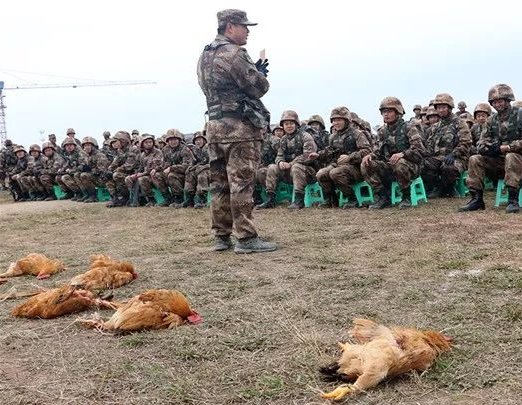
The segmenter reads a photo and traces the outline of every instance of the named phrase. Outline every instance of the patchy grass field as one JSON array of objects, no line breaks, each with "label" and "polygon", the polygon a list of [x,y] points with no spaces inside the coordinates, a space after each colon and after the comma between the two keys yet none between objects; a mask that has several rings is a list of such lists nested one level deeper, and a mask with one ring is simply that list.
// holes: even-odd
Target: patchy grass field
[{"label": "patchy grass field", "polygon": [[307,209],[292,213],[283,208],[255,213],[261,234],[279,243],[280,251],[259,255],[236,256],[233,252],[211,253],[208,211],[159,208],[107,209],[101,204],[83,204],[70,201],[9,204],[4,193],[0,208],[0,269],[29,252],[40,252],[64,260],[69,270],[45,281],[23,277],[0,286],[0,292],[29,289],[33,283],[49,288],[87,269],[89,254],[102,253],[132,261],[141,275],[135,282],[115,291],[115,299],[127,298],[149,287],[177,288],[185,293],[204,318],[203,324],[170,330],[114,336],[80,328],[74,322],[78,315],[51,320],[14,319],[8,314],[17,301],[0,302],[0,404],[324,404],[317,392],[334,387],[320,379],[317,369],[338,355],[336,341],[346,339],[346,331],[353,317],[368,317],[383,323],[442,329],[455,338],[456,348],[422,376],[412,375],[382,385],[345,403],[356,404],[519,404],[522,385],[522,217],[506,215],[502,210],[489,208],[483,213],[457,214],[454,209],[465,200],[437,200],[408,212],[391,209],[380,212]]}]

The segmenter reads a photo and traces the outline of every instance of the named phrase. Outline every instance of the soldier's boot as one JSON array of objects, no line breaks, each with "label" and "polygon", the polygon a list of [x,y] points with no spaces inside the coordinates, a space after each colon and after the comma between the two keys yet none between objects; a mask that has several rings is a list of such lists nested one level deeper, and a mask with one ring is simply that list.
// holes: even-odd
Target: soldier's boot
[{"label": "soldier's boot", "polygon": [[29,192],[29,201],[36,201],[36,194],[33,192]]},{"label": "soldier's boot", "polygon": [[288,209],[295,210],[297,210],[301,209],[305,207],[304,202],[304,193],[299,192],[295,192],[295,195],[294,202],[288,206]]},{"label": "soldier's boot", "polygon": [[45,198],[45,196],[43,192],[39,191],[37,192],[36,193],[36,201],[43,201]]},{"label": "soldier's boot", "polygon": [[258,237],[254,237],[252,238],[241,239],[235,244],[234,251],[236,254],[257,253],[276,251],[277,247],[276,243],[269,242],[265,241]]},{"label": "soldier's boot", "polygon": [[86,203],[93,203],[97,202],[97,196],[96,189],[92,189],[94,190],[88,190],[87,193],[87,198],[83,201]]},{"label": "soldier's boot", "polygon": [[337,206],[337,204],[335,204],[336,197],[335,193],[327,193],[323,192],[324,201],[319,204],[317,208],[333,208]]},{"label": "soldier's boot", "polygon": [[47,190],[45,193],[45,197],[44,201],[49,201],[56,200],[56,196],[54,195],[54,191],[48,192]]},{"label": "soldier's boot", "polygon": [[256,206],[262,204],[263,202],[263,200],[261,196],[261,192],[260,188],[256,187],[254,187],[253,196],[254,205]]},{"label": "soldier's boot", "polygon": [[276,206],[276,194],[273,192],[268,192],[267,195],[267,200],[263,203],[258,205],[257,204],[255,208],[258,209],[264,209],[275,208]]},{"label": "soldier's boot", "polygon": [[67,190],[64,195],[63,199],[72,199],[74,197],[74,193],[70,190]]},{"label": "soldier's boot", "polygon": [[408,188],[402,190],[402,199],[400,203],[399,204],[399,209],[407,209],[411,207],[412,206],[411,202],[410,187],[406,187]]},{"label": "soldier's boot", "polygon": [[182,208],[183,202],[183,195],[181,194],[174,194],[172,199],[173,201],[169,206],[169,207],[178,208]]},{"label": "soldier's boot", "polygon": [[457,192],[454,183],[445,183],[444,185],[443,183],[441,195],[442,197],[453,198],[457,196]]},{"label": "soldier's boot", "polygon": [[478,190],[471,188],[468,190],[470,191],[471,199],[466,205],[459,208],[458,211],[461,212],[473,211],[480,210],[484,210],[485,208],[485,204],[483,198],[483,190]]},{"label": "soldier's boot", "polygon": [[80,199],[79,197],[77,201],[80,202],[84,202],[88,197],[87,191],[86,193],[85,191],[81,190],[80,193]]},{"label": "soldier's boot", "polygon": [[205,208],[207,205],[207,197],[206,193],[198,193],[196,197],[197,201],[194,205],[194,208],[197,209]]},{"label": "soldier's boot", "polygon": [[146,196],[146,202],[145,206],[148,207],[154,207],[156,204],[154,197],[150,197]]},{"label": "soldier's boot", "polygon": [[82,198],[82,194],[79,190],[78,192],[75,192],[73,198],[72,196],[71,201],[78,201]]},{"label": "soldier's boot", "polygon": [[427,197],[430,199],[438,198],[441,197],[441,189],[437,186],[436,186],[428,193]]},{"label": "soldier's boot", "polygon": [[378,198],[373,204],[369,205],[368,209],[382,209],[391,206],[391,201],[390,196],[388,191],[384,189],[378,192]]},{"label": "soldier's boot", "polygon": [[183,208],[194,207],[195,203],[194,201],[195,197],[195,194],[193,193],[187,193],[185,201],[184,200],[181,206]]},{"label": "soldier's boot", "polygon": [[343,204],[342,209],[347,209],[356,208],[357,206],[357,200],[355,196],[355,193],[350,188],[350,192],[346,194],[344,192],[343,194],[348,200],[347,202]]},{"label": "soldier's boot", "polygon": [[234,246],[232,241],[229,235],[225,236],[216,236],[214,239],[214,245],[213,250],[216,251],[224,251],[229,249],[233,247]]},{"label": "soldier's boot", "polygon": [[508,205],[506,208],[506,213],[518,213],[520,209],[518,202],[518,199],[519,189],[512,187],[507,187],[508,189]]}]

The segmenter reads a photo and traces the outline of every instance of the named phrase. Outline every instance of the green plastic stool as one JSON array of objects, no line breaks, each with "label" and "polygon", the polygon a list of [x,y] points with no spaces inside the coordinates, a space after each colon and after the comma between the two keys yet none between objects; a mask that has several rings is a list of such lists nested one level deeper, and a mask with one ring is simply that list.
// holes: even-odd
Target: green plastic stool
[{"label": "green plastic stool", "polygon": [[[417,177],[417,178],[413,180],[410,186],[410,197],[412,206],[417,206],[420,201],[427,202],[427,199],[424,185],[421,177]],[[392,205],[399,203],[402,201],[401,189],[398,183],[394,181],[391,187],[391,201]]]},{"label": "green plastic stool", "polygon": [[[495,202],[495,207],[499,207],[502,204],[507,204],[508,200],[508,192],[503,179],[499,179],[497,184],[497,188]],[[519,192],[519,196],[518,201],[519,205],[522,205],[522,187]]]},{"label": "green plastic stool", "polygon": [[111,199],[110,195],[108,191],[105,187],[96,187],[96,191],[97,199],[99,202],[108,201]]},{"label": "green plastic stool", "polygon": [[469,190],[466,185],[466,180],[468,176],[468,171],[464,171],[457,180],[456,185],[456,189],[460,197],[464,197],[469,194]]},{"label": "green plastic stool", "polygon": [[281,182],[278,183],[276,190],[276,203],[278,204],[285,201],[293,201],[293,185],[287,183]]},{"label": "green plastic stool", "polygon": [[154,187],[152,189],[154,199],[156,202],[156,204],[163,204],[165,200],[159,189],[158,189]]},{"label": "green plastic stool", "polygon": [[[494,182],[492,180],[487,177],[484,180],[484,189],[487,190],[495,190]],[[497,183],[497,187],[498,189],[498,185]]]},{"label": "green plastic stool", "polygon": [[211,205],[212,200],[212,196],[210,190],[207,193],[207,207],[210,207]]},{"label": "green plastic stool", "polygon": [[[352,185],[352,189],[354,190],[355,196],[359,207],[362,207],[366,203],[370,203],[370,204],[374,202],[373,190],[369,183],[363,181]],[[342,192],[339,192],[339,206],[341,207],[350,200],[344,196]]]},{"label": "green plastic stool", "polygon": [[54,185],[53,187],[53,191],[55,196],[58,200],[62,200],[67,195],[63,191],[59,185]]},{"label": "green plastic stool", "polygon": [[[318,182],[308,184],[305,188],[304,203],[306,208],[310,208],[315,204],[324,202],[324,198],[322,189]],[[292,195],[292,202],[296,201],[295,200],[295,189]]]}]

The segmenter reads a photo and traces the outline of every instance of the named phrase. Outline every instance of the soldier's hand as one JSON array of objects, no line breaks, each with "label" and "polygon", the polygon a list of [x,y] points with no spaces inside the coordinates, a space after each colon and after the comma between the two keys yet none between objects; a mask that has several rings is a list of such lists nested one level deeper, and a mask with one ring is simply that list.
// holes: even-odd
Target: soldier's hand
[{"label": "soldier's hand", "polygon": [[372,160],[372,156],[369,154],[365,156],[362,159],[362,165],[366,167],[366,166],[370,165],[369,164]]},{"label": "soldier's hand", "polygon": [[155,176],[156,172],[155,168],[154,170],[153,168],[150,172],[151,177],[152,176]]},{"label": "soldier's hand", "polygon": [[170,172],[170,167],[166,168],[163,172],[165,173],[163,174],[169,174]]},{"label": "soldier's hand", "polygon": [[268,59],[262,60],[263,59],[259,59],[255,64],[257,70],[261,73],[262,73],[266,78],[269,71],[267,68],[268,64],[269,66]]},{"label": "soldier's hand", "polygon": [[402,157],[403,159],[404,154],[402,153],[394,153],[390,158],[389,163],[393,165],[395,165]]},{"label": "soldier's hand", "polygon": [[345,165],[349,164],[349,156],[344,154],[342,154],[337,160],[337,164],[340,165]]},{"label": "soldier's hand", "polygon": [[509,145],[501,145],[500,147],[500,151],[501,153],[505,153],[510,152],[511,149]]},{"label": "soldier's hand", "polygon": [[455,160],[455,158],[453,154],[451,153],[447,155],[446,155],[443,162],[444,162],[444,164],[448,166],[452,166],[454,164]]},{"label": "soldier's hand", "polygon": [[278,165],[281,170],[286,170],[290,169],[291,166],[290,163],[281,161]]},{"label": "soldier's hand", "polygon": [[310,160],[314,160],[318,158],[319,156],[319,154],[315,152],[310,152],[312,153],[309,153],[308,157]]}]

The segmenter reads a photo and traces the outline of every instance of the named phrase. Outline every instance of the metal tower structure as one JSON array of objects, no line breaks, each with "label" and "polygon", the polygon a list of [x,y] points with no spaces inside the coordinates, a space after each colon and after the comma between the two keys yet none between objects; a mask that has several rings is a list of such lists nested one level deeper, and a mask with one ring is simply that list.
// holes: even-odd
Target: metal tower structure
[{"label": "metal tower structure", "polygon": [[94,87],[116,86],[137,85],[144,85],[157,84],[153,81],[107,81],[97,82],[77,83],[37,84],[9,87],[5,87],[3,81],[0,81],[0,148],[2,148],[7,137],[6,120],[6,116],[5,112],[6,106],[4,103],[4,96],[3,92],[7,90],[45,89],[62,88]]}]

